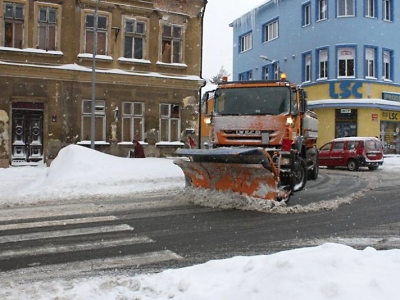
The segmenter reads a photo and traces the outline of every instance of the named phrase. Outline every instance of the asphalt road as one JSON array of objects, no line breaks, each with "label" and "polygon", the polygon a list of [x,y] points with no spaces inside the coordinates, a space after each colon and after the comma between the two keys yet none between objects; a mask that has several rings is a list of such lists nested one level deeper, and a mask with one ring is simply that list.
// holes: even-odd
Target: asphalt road
[{"label": "asphalt road", "polygon": [[[308,207],[313,209],[300,211],[290,210],[286,213],[270,213],[198,206],[182,200],[177,194],[161,195],[138,199],[115,199],[99,203],[94,199],[90,201],[77,201],[66,204],[42,207],[17,208],[0,211],[0,278],[33,279],[60,276],[85,276],[89,274],[155,271],[198,264],[213,259],[227,258],[238,255],[250,255],[267,254],[294,248],[317,245],[327,242],[340,242],[360,249],[370,246],[379,249],[400,248],[400,187],[397,175],[385,173],[380,170],[373,172],[366,171],[354,172],[321,169],[319,180],[309,181],[305,190],[294,195],[289,202],[289,208]],[[348,199],[344,203],[333,209],[328,205],[341,199]]]}]

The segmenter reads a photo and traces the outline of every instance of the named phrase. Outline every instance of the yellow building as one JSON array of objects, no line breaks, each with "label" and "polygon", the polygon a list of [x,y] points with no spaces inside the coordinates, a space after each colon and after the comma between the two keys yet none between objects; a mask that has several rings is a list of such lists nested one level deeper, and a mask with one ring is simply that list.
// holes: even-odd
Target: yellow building
[{"label": "yellow building", "polygon": [[363,80],[335,80],[327,82],[319,83],[303,86],[308,95],[309,109],[313,110],[318,114],[319,122],[319,134],[318,145],[320,146],[332,139],[337,137],[350,136],[378,136],[384,143],[385,153],[400,153],[400,86],[389,83],[370,82]]}]

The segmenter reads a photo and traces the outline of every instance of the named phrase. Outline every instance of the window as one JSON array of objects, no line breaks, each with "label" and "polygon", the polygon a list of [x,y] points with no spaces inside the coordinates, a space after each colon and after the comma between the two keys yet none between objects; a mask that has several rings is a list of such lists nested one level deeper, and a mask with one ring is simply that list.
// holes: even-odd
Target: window
[{"label": "window", "polygon": [[163,25],[162,38],[162,62],[167,63],[181,63],[182,59],[182,27],[175,25]]},{"label": "window", "polygon": [[302,26],[307,26],[311,24],[311,6],[310,2],[307,3],[302,5]]},{"label": "window", "polygon": [[4,12],[4,46],[6,47],[19,48],[23,49],[23,39],[24,17],[24,5],[17,3],[12,3],[6,2],[4,6],[5,11]]},{"label": "window", "polygon": [[263,30],[264,31],[263,42],[267,42],[272,40],[278,38],[279,34],[279,24],[278,20],[274,20],[274,21],[267,23],[269,24],[264,25]]},{"label": "window", "polygon": [[340,17],[344,17],[355,16],[355,8],[354,1],[356,0],[337,0],[337,16]]},{"label": "window", "polygon": [[367,47],[365,50],[365,76],[368,78],[376,78],[376,66],[375,68],[376,60],[376,49],[371,47]]},{"label": "window", "polygon": [[57,9],[52,7],[39,7],[38,12],[38,35],[37,48],[46,50],[57,50]]},{"label": "window", "polygon": [[251,49],[252,47],[252,33],[248,33],[238,38],[240,39],[239,44],[240,42],[240,53]]},{"label": "window", "polygon": [[144,135],[144,103],[142,102],[123,102],[122,105],[122,141],[129,142],[134,139],[144,141]]},{"label": "window", "polygon": [[376,8],[377,2],[377,0],[365,0],[365,14],[368,18],[369,17],[375,18],[376,16],[376,12],[377,6]]},{"label": "window", "polygon": [[341,77],[354,77],[355,75],[355,49],[353,48],[339,48],[338,53],[338,76]]},{"label": "window", "polygon": [[325,0],[317,0],[317,20],[319,21],[327,19],[327,1]]},{"label": "window", "polygon": [[303,78],[303,82],[310,82],[311,80],[311,67],[312,63],[311,54],[309,53],[303,55],[303,67],[304,73]]},{"label": "window", "polygon": [[269,66],[264,66],[262,72],[263,80],[267,80],[271,79],[269,77],[270,70],[269,72]]},{"label": "window", "polygon": [[[108,20],[107,16],[98,15],[97,34],[97,50],[96,55],[107,55],[107,38]],[[84,53],[93,53],[94,35],[94,27],[95,19],[93,14],[87,14],[85,20],[85,46]]]},{"label": "window", "polygon": [[124,44],[124,58],[144,59],[144,51],[145,41],[146,29],[145,22],[127,18],[125,19]]},{"label": "window", "polygon": [[386,80],[393,80],[392,69],[392,62],[393,52],[390,50],[383,50],[383,79]]},{"label": "window", "polygon": [[180,109],[178,104],[160,104],[160,141],[180,141]]},{"label": "window", "polygon": [[[105,104],[105,100],[95,100],[95,114],[94,112],[95,120],[95,141],[106,141],[106,125]],[[81,140],[91,140],[91,110],[92,100],[83,100],[82,105],[82,117]]]},{"label": "window", "polygon": [[387,21],[391,21],[393,20],[392,9],[392,0],[383,0],[383,20]]},{"label": "window", "polygon": [[322,49],[318,51],[318,62],[319,60],[318,69],[318,79],[327,79],[328,77],[328,50],[326,49]]},{"label": "window", "polygon": [[248,81],[253,79],[253,75],[251,70],[249,71],[247,71],[239,74],[239,81]]}]

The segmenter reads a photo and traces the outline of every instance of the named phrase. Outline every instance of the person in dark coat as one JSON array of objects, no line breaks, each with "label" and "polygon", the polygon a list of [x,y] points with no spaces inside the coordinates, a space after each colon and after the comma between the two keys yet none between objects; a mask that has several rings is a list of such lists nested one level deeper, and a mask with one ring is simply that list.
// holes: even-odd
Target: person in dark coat
[{"label": "person in dark coat", "polygon": [[139,158],[145,158],[144,148],[143,147],[137,140],[134,140],[132,141],[133,145],[133,150],[131,150],[131,152],[130,157]]}]

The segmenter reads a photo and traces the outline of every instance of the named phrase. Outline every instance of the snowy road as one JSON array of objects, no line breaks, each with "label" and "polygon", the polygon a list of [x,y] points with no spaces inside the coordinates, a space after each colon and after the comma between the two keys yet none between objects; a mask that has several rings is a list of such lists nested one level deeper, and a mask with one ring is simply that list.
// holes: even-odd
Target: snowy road
[{"label": "snowy road", "polygon": [[[400,228],[400,203],[396,197],[400,192],[400,188],[395,185],[397,179],[391,175],[383,172],[363,172],[351,173],[338,170],[321,170],[321,176],[318,182],[310,183],[307,189],[292,198],[290,206],[271,209],[268,214],[261,212],[213,208],[195,205],[186,200],[187,195],[169,191],[165,196],[162,192],[133,199],[92,200],[87,199],[43,206],[23,207],[1,210],[0,215],[1,276],[30,279],[49,277],[53,277],[57,269],[57,276],[84,276],[91,273],[153,270],[185,266],[237,255],[252,255],[270,253],[299,247],[319,245],[328,241],[341,243],[361,248],[367,245],[384,249],[400,247],[398,235]],[[309,204],[312,198],[321,200]]]}]

